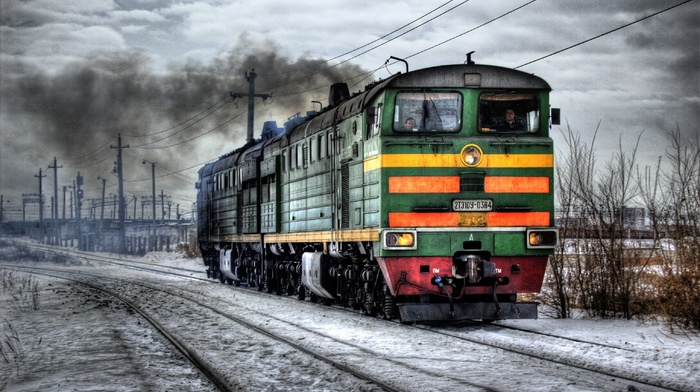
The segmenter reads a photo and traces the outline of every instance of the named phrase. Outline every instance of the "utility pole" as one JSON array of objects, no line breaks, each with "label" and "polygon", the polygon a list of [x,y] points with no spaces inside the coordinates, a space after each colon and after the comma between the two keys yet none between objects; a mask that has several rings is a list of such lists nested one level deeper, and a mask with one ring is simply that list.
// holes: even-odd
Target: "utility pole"
[{"label": "utility pole", "polygon": [[54,168],[54,201],[52,211],[52,217],[54,220],[54,235],[53,244],[58,246],[60,236],[59,236],[58,213],[58,188],[57,169],[63,167],[62,165],[60,166],[57,165],[57,159],[55,156],[54,159],[53,166],[49,165],[48,168]]},{"label": "utility pole", "polygon": [[65,222],[66,216],[65,218],[66,208],[66,196],[67,186],[63,186],[63,199],[62,216],[62,220],[64,220]]},{"label": "utility pole", "polygon": [[103,183],[102,189],[101,206],[101,219],[100,217],[101,222],[104,221],[104,211],[105,195],[106,179],[99,176],[98,175],[98,179],[101,179]]},{"label": "utility pole", "polygon": [[255,94],[255,79],[257,76],[253,68],[249,75],[246,71],[246,78],[249,84],[248,94],[242,93],[238,93],[230,92],[230,96],[234,99],[243,97],[248,96],[248,113],[247,136],[247,144],[254,142],[254,98],[259,97],[265,100],[272,97],[272,94]]},{"label": "utility pole", "polygon": [[75,181],[73,181],[73,185],[69,187],[71,188],[70,196],[70,205],[69,203],[70,209],[70,219],[72,220],[75,215],[74,214],[74,209],[76,192],[76,188]]},{"label": "utility pole", "polygon": [[117,169],[118,177],[119,185],[118,183],[119,213],[120,228],[119,245],[119,253],[125,253],[125,207],[123,192],[123,179],[122,156],[122,149],[129,148],[130,145],[122,146],[121,140],[121,136],[119,133],[118,138],[118,143],[117,147],[111,146],[110,144],[110,148],[117,148]]},{"label": "utility pole", "polygon": [[165,219],[165,208],[164,197],[165,197],[164,192],[165,191],[161,190],[161,196],[160,194],[161,204],[161,223],[164,223]]},{"label": "utility pole", "polygon": [[134,204],[134,210],[133,219],[135,222],[136,218],[136,210],[137,200],[137,196],[135,195],[133,196],[134,200],[133,198]]},{"label": "utility pole", "polygon": [[155,174],[155,167],[156,163],[144,159],[142,164],[150,163],[152,167],[152,199],[153,223],[152,221],[153,240],[151,246],[152,251],[156,250],[155,240],[156,238],[156,197]]},{"label": "utility pole", "polygon": [[113,202],[112,205],[111,218],[113,221],[116,217],[117,219],[117,195],[112,195]]},{"label": "utility pole", "polygon": [[3,213],[4,199],[4,195],[0,195],[0,236],[2,235],[2,231]]},{"label": "utility pole", "polygon": [[78,249],[83,250],[82,238],[81,217],[81,210],[83,195],[83,190],[80,188],[83,184],[83,178],[80,174],[80,172],[78,172],[74,186],[76,193],[75,202],[76,200],[76,218],[78,229]]},{"label": "utility pole", "polygon": [[[42,169],[40,168],[38,177],[37,175],[34,176],[39,178],[39,204],[40,206],[39,211],[39,215],[40,227],[43,231],[44,227],[43,214],[43,203],[42,182],[42,178],[47,176],[46,175],[42,175]],[[41,242],[43,243],[43,232],[42,234],[42,238]]]}]

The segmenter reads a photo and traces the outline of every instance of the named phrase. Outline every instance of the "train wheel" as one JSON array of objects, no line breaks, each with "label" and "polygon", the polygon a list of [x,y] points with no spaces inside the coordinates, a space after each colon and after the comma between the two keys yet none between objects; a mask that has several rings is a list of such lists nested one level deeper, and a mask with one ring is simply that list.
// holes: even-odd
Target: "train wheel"
[{"label": "train wheel", "polygon": [[297,290],[297,299],[301,301],[305,300],[306,296],[306,290],[305,286],[301,285],[300,285]]}]

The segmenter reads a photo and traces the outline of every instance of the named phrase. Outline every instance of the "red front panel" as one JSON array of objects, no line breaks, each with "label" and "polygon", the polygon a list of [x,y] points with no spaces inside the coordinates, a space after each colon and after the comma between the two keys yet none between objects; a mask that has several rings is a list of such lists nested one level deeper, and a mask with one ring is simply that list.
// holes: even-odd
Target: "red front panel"
[{"label": "red front panel", "polygon": [[[452,277],[452,257],[377,257],[378,262],[393,295],[445,294],[438,286],[431,283],[433,277]],[[498,285],[497,294],[528,293],[540,292],[547,264],[548,256],[527,256],[525,257],[493,257],[489,260],[496,265],[496,277],[507,277],[509,281],[508,285]],[[490,286],[467,286],[464,291],[465,295],[478,294],[491,294],[494,287]],[[514,272],[513,265],[519,265],[518,272]],[[459,293],[452,293],[453,296],[459,296]],[[405,273],[405,279],[401,278]]]}]

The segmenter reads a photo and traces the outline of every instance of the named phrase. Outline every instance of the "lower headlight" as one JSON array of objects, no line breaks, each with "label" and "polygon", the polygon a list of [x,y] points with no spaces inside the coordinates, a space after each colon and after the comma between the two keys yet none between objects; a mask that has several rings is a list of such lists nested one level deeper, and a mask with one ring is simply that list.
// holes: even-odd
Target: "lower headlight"
[{"label": "lower headlight", "polygon": [[384,249],[417,249],[416,238],[416,231],[389,231],[384,233]]},{"label": "lower headlight", "polygon": [[528,242],[527,247],[532,249],[533,248],[553,248],[557,246],[558,240],[558,229],[528,229],[527,234]]}]

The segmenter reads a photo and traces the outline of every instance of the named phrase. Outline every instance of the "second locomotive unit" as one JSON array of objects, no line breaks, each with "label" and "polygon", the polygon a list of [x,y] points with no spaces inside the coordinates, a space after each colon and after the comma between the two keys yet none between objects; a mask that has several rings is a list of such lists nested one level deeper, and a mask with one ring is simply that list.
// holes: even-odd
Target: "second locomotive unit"
[{"label": "second locomotive unit", "polygon": [[351,96],[345,84],[332,85],[327,108],[293,118],[282,128],[266,121],[261,140],[249,139],[247,144],[199,170],[198,191],[198,240],[209,276],[237,285],[242,283],[258,289],[357,308],[366,313],[410,322],[435,320],[537,318],[537,303],[519,301],[518,294],[540,292],[548,259],[559,239],[554,224],[553,144],[550,135],[549,85],[543,79],[517,70],[487,65],[464,64],[433,67],[399,74],[367,86],[364,91]]}]

